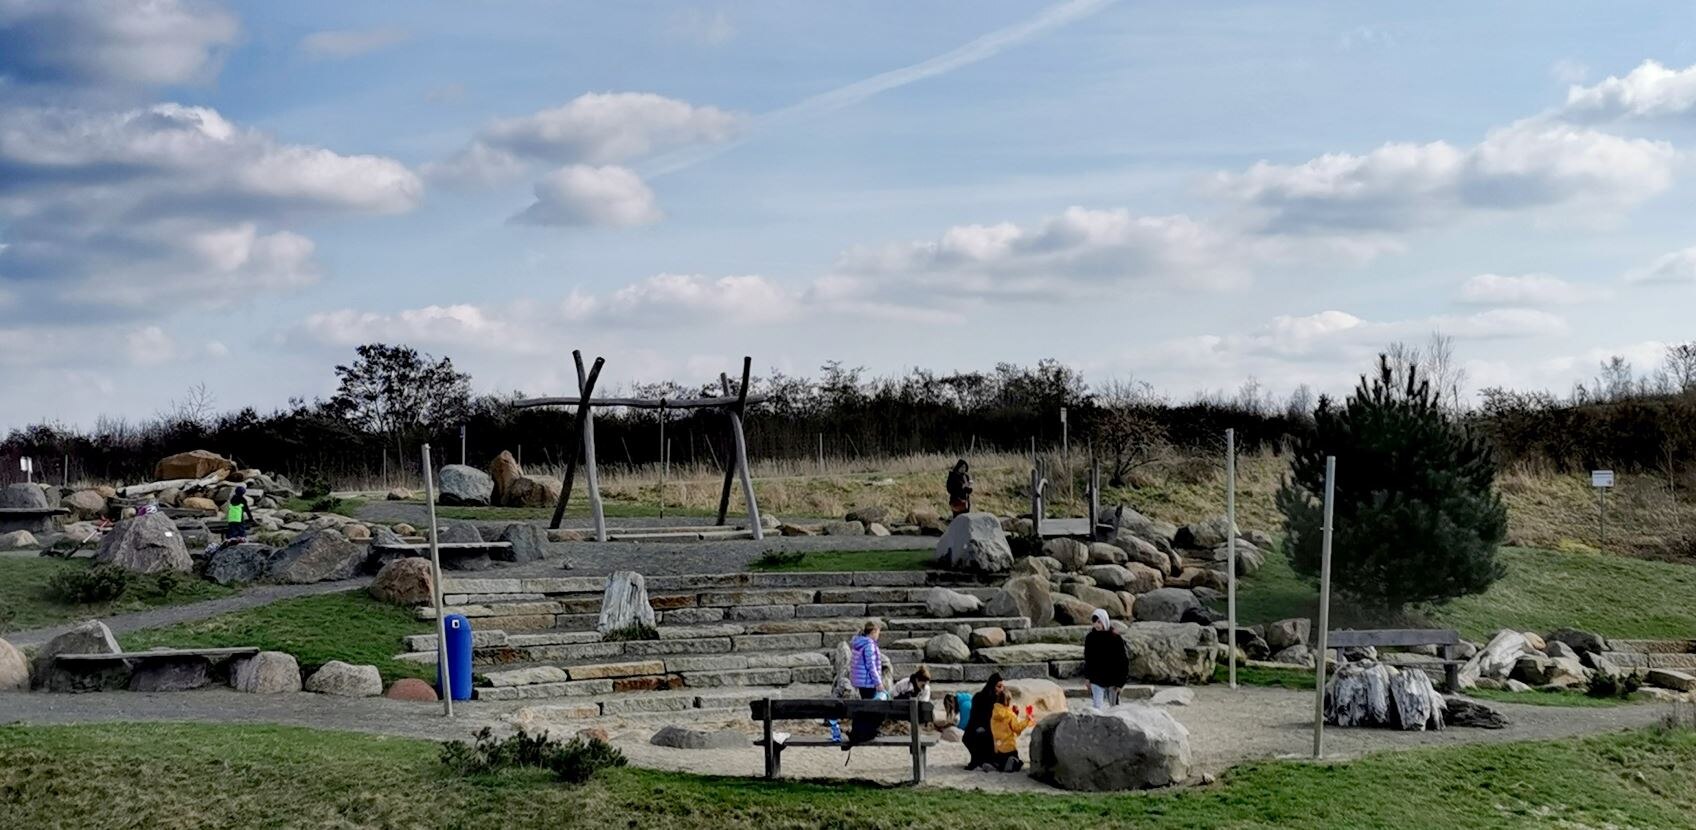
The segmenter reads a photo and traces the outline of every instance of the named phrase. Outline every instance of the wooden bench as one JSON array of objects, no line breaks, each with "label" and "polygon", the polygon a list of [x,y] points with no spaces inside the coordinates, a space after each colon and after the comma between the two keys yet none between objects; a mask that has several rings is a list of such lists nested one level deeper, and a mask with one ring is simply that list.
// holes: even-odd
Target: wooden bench
[{"label": "wooden bench", "polygon": [[857,715],[874,715],[887,718],[906,718],[910,733],[906,736],[881,736],[852,746],[907,746],[912,760],[912,782],[923,782],[927,750],[938,742],[936,738],[921,735],[920,725],[931,721],[934,711],[932,702],[913,700],[774,699],[766,698],[749,702],[752,718],[763,723],[763,737],[752,742],[764,749],[765,777],[772,780],[781,774],[781,754],[784,749],[792,747],[841,747],[840,743],[828,737],[787,737],[781,740],[774,739],[773,722],[779,720],[827,720],[850,721]]},{"label": "wooden bench", "polygon": [[[50,691],[101,691],[127,687],[134,691],[176,691],[205,685],[215,664],[235,658],[257,655],[261,649],[255,647],[217,647],[213,648],[164,648],[135,652],[97,653],[68,653],[53,655],[54,667],[46,683]],[[153,685],[143,678],[170,677],[170,682]]]},{"label": "wooden bench", "polygon": [[0,532],[9,532],[21,530],[33,533],[51,532],[53,528],[52,519],[57,516],[69,514],[70,509],[62,507],[36,508],[32,507],[15,507],[13,508],[0,508]]},{"label": "wooden bench", "polygon": [[1454,649],[1461,641],[1458,631],[1453,629],[1384,629],[1379,630],[1335,630],[1327,633],[1327,649],[1335,652],[1338,664],[1343,662],[1342,650],[1346,648],[1373,647],[1407,647],[1427,645],[1441,646],[1445,692],[1459,692],[1459,668],[1466,661],[1455,659]]}]

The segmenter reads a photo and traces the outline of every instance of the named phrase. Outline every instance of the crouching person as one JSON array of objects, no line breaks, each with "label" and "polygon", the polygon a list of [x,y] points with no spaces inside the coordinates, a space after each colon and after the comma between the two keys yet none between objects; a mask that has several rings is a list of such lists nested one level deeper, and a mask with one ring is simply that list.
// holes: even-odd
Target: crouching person
[{"label": "crouching person", "polygon": [[927,667],[921,665],[916,671],[896,683],[893,688],[893,700],[916,699],[922,702],[927,702],[931,700],[931,678]]},{"label": "crouching person", "polygon": [[1015,772],[1023,768],[1023,763],[1017,752],[1017,737],[1034,723],[1029,716],[1022,716],[1012,705],[1010,695],[1003,687],[998,693],[991,720],[991,731],[994,742],[994,754],[989,762],[994,768],[1004,772]]}]

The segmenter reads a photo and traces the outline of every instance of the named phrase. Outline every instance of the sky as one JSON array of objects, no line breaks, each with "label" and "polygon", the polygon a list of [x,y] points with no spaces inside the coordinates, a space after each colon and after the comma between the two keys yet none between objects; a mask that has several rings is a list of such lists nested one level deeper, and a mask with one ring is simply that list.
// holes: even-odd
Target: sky
[{"label": "sky", "polygon": [[812,374],[828,359],[880,374],[981,369],[1057,357],[1093,381],[1142,380],[1176,398],[1255,382],[1279,396],[1298,385],[1342,393],[1388,342],[1452,336],[1472,394],[1487,386],[1564,391],[1615,353],[1648,372],[1666,344],[1696,339],[1696,166],[1696,7],[1687,4],[1007,2],[853,3],[291,2],[0,0],[0,429],[46,420],[88,427],[100,416],[146,419],[202,383],[219,408],[270,408],[334,391],[334,367],[365,342],[403,343],[455,360],[481,392],[572,393],[571,349],[605,357],[604,389],[662,379],[701,384],[753,357],[756,373]]}]

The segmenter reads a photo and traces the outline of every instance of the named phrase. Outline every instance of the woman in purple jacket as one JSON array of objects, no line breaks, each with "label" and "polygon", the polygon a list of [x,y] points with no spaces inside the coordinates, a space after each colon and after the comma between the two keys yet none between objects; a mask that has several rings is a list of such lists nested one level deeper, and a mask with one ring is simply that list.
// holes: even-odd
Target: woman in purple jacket
[{"label": "woman in purple jacket", "polygon": [[[882,674],[882,656],[877,641],[880,631],[880,623],[874,619],[865,623],[862,632],[849,641],[850,652],[849,681],[856,689],[860,699],[870,700],[875,698],[885,685]],[[849,740],[841,745],[844,750],[876,737],[884,717],[875,715],[857,715],[852,719]]]}]

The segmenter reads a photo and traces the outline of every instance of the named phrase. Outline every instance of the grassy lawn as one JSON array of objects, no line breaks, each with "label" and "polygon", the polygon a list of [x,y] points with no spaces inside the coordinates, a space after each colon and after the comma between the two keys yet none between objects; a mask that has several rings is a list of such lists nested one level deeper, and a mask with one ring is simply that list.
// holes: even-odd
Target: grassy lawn
[{"label": "grassy lawn", "polygon": [[[336,498],[336,504],[330,512],[352,518],[357,518],[357,510],[365,504],[366,500],[358,497]],[[312,510],[317,501],[297,497],[286,500],[281,505],[282,509],[298,512],[326,512]]]},{"label": "grassy lawn", "polygon": [[1132,826],[1153,828],[1264,827],[1408,828],[1413,827],[1691,827],[1696,820],[1696,788],[1689,787],[1689,770],[1696,765],[1696,733],[1648,730],[1567,741],[1432,748],[1380,754],[1349,763],[1262,762],[1237,767],[1211,786],[1154,793],[1095,795],[1000,794],[862,784],[779,782],[615,768],[579,788],[555,784],[542,772],[508,772],[472,778],[451,778],[436,760],[436,743],[274,726],[173,724],[103,724],[96,726],[0,727],[0,809],[12,827],[249,827],[654,827],[658,826],[963,828]]},{"label": "grassy lawn", "polygon": [[[1333,595],[1333,627],[1382,625],[1396,623],[1424,623],[1458,628],[1466,637],[1481,639],[1504,627],[1541,632],[1564,626],[1595,630],[1608,636],[1628,638],[1689,637],[1696,629],[1696,566],[1604,554],[1507,547],[1499,555],[1508,568],[1507,576],[1484,594],[1460,599],[1444,606],[1411,615],[1409,620],[1391,621],[1367,619]],[[1294,573],[1281,554],[1270,554],[1262,570],[1241,584],[1238,597],[1239,617],[1246,625],[1293,617],[1316,617],[1317,591]]]},{"label": "grassy lawn", "polygon": [[376,665],[387,681],[406,676],[434,679],[435,667],[397,661],[392,657],[403,650],[401,639],[405,635],[431,632],[430,624],[416,620],[410,610],[379,603],[360,590],[284,600],[265,606],[166,627],[130,633],[118,638],[126,651],[160,646],[191,647],[251,646],[290,653],[297,658],[308,671],[331,660]]},{"label": "grassy lawn", "polygon": [[15,558],[0,558],[0,631],[15,631],[136,611],[159,606],[181,604],[231,595],[233,590],[187,575],[180,575],[177,584],[168,595],[159,593],[155,577],[140,576],[133,579],[123,595],[113,602],[87,605],[66,604],[48,597],[45,592],[46,583],[56,573],[90,568],[92,563],[90,559]]},{"label": "grassy lawn", "polygon": [[927,570],[935,559],[934,550],[877,550],[873,551],[834,551],[806,552],[797,560],[774,561],[759,558],[749,565],[752,571],[781,572],[803,571],[811,572],[898,571]]}]

